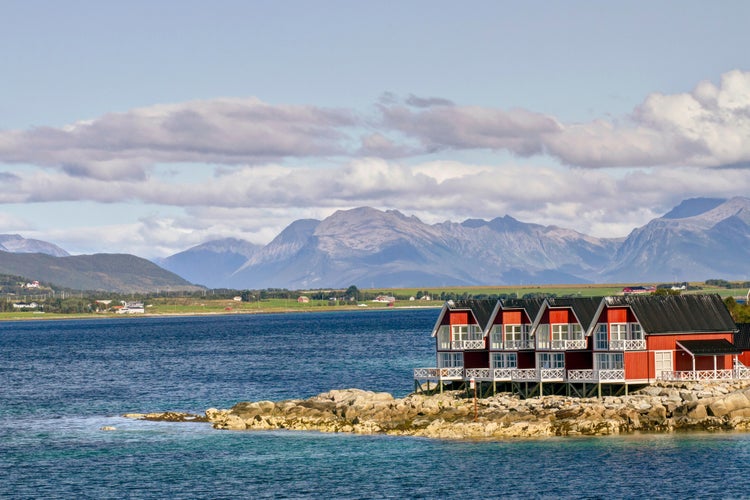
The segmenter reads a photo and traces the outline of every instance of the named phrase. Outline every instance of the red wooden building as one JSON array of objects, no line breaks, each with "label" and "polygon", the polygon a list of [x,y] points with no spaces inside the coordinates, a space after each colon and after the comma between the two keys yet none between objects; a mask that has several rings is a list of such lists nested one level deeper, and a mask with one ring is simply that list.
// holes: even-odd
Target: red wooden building
[{"label": "red wooden building", "polygon": [[499,383],[526,395],[548,391],[587,394],[596,386],[601,394],[601,385],[616,386],[627,391],[628,385],[647,384],[657,380],[684,380],[750,378],[750,374],[739,359],[744,352],[733,344],[737,329],[719,295],[638,296],[630,295],[599,298],[565,298],[451,301],[444,305],[432,333],[436,341],[437,367],[414,369],[415,386],[421,387],[420,381],[453,382],[490,382],[494,391]]}]

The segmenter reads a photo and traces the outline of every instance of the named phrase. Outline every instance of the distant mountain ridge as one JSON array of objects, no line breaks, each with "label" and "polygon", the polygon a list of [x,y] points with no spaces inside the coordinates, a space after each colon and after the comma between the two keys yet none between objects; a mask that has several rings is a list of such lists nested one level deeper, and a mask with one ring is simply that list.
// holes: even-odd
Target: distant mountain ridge
[{"label": "distant mountain ridge", "polygon": [[593,237],[560,227],[526,223],[507,215],[490,220],[473,219],[429,225],[395,210],[383,211],[367,207],[338,211],[323,220],[304,219],[293,222],[272,241],[235,268],[227,266],[223,275],[214,275],[204,285],[234,288],[284,288],[295,289],[358,286],[367,288],[426,287],[457,285],[509,285],[547,283],[698,281],[718,277],[745,279],[750,245],[749,221],[750,199],[740,197],[732,199],[700,198],[685,200],[666,214],[635,230],[627,237],[610,239]]},{"label": "distant mountain ridge", "polygon": [[294,221],[265,247],[232,238],[210,241],[155,262],[164,268],[144,266],[138,257],[121,255],[69,257],[60,247],[37,240],[26,240],[17,235],[0,235],[0,273],[14,274],[79,289],[148,289],[190,286],[189,282],[213,288],[253,289],[272,288],[292,289],[357,287],[376,288],[575,283],[701,281],[712,278],[747,280],[750,257],[750,198],[738,197],[730,199],[698,198],[687,200],[623,238],[595,238],[569,229],[522,222],[508,215],[487,221],[482,219],[426,224],[414,216],[407,216],[396,210],[383,211],[367,207],[338,211],[323,220],[305,219]]}]

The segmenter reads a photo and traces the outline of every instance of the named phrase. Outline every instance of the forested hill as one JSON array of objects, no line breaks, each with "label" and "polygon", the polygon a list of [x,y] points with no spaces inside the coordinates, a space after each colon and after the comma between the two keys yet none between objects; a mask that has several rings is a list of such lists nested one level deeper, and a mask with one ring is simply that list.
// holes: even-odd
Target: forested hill
[{"label": "forested hill", "polygon": [[198,289],[186,280],[168,271],[145,259],[127,254],[100,254],[58,257],[39,253],[13,253],[0,251],[0,273],[24,277],[25,279],[43,281],[61,287],[79,290],[99,290],[126,293],[154,291],[161,289],[181,290]]}]

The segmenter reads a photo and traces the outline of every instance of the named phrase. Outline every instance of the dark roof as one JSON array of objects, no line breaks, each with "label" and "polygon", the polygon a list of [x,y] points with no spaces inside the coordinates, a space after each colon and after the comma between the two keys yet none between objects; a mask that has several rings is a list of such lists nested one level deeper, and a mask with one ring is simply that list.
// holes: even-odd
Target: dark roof
[{"label": "dark roof", "polygon": [[479,325],[484,329],[487,325],[488,322],[497,303],[497,300],[481,299],[472,299],[468,300],[459,300],[448,302],[448,310],[471,310]]},{"label": "dark roof", "polygon": [[716,339],[712,340],[680,340],[676,342],[695,356],[707,356],[732,355],[741,354],[743,351],[725,339]]},{"label": "dark roof", "polygon": [[715,294],[709,295],[687,294],[689,295],[610,296],[604,299],[608,306],[630,306],[644,330],[648,334],[689,333],[716,332],[734,332],[736,327],[730,314],[720,296]]},{"label": "dark roof", "polygon": [[734,335],[733,340],[734,345],[739,348],[743,350],[750,350],[750,323],[739,323],[736,325],[738,330]]},{"label": "dark roof", "polygon": [[501,305],[504,310],[513,309],[524,309],[529,317],[529,320],[533,322],[535,319],[544,302],[544,298],[509,298],[501,301]]},{"label": "dark roof", "polygon": [[574,297],[570,298],[548,298],[547,301],[552,308],[568,307],[572,309],[584,329],[589,327],[594,320],[597,311],[602,301],[602,297]]}]

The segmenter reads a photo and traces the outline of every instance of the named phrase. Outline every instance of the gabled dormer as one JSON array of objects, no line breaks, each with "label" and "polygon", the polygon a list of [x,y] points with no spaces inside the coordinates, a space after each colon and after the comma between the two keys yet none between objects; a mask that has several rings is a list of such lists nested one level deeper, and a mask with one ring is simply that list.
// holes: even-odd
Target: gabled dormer
[{"label": "gabled dormer", "polygon": [[534,345],[532,331],[532,323],[543,303],[543,299],[505,299],[498,303],[490,319],[486,333],[489,338],[489,349],[497,351],[511,351],[533,349]]},{"label": "gabled dormer", "polygon": [[577,350],[585,350],[587,346],[587,331],[601,302],[601,298],[589,297],[579,297],[575,298],[546,298],[532,326],[533,334],[536,340],[535,344],[536,350],[552,350],[556,351]]},{"label": "gabled dormer", "polygon": [[486,346],[484,333],[489,320],[497,304],[496,300],[461,300],[457,301],[447,301],[444,305],[431,335],[437,338],[437,351],[443,351],[485,350]]}]

